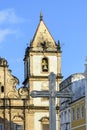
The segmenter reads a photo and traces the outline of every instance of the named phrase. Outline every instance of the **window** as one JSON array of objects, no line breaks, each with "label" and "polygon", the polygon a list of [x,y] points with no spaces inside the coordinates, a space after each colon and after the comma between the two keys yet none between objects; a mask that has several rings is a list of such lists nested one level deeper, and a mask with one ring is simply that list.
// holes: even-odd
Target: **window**
[{"label": "window", "polygon": [[4,90],[4,86],[1,86],[1,91],[3,94]]},{"label": "window", "polygon": [[76,109],[72,108],[72,120],[75,120],[75,110]]},{"label": "window", "polygon": [[70,117],[71,113],[70,115],[70,109],[68,109],[68,122],[70,122]]},{"label": "window", "polygon": [[81,118],[85,117],[84,116],[84,106],[82,104],[81,109]]},{"label": "window", "polygon": [[22,125],[15,124],[14,126],[14,130],[24,130],[24,126]]},{"label": "window", "polygon": [[65,110],[64,115],[64,119],[65,123],[67,119],[66,115],[67,117],[67,112]]},{"label": "window", "polygon": [[42,126],[42,130],[49,130],[49,124],[43,124]]},{"label": "window", "polygon": [[63,121],[63,112],[61,112],[61,124]]},{"label": "window", "polygon": [[47,59],[46,57],[42,59],[42,70],[43,72],[47,72],[48,70],[48,57]]},{"label": "window", "polygon": [[0,124],[0,130],[4,130],[4,125],[2,124]]},{"label": "window", "polygon": [[47,117],[43,117],[38,121],[41,121],[42,126],[42,130],[49,130],[49,118]]},{"label": "window", "polygon": [[81,108],[77,107],[77,111],[76,113],[77,121],[80,117],[80,109]]}]

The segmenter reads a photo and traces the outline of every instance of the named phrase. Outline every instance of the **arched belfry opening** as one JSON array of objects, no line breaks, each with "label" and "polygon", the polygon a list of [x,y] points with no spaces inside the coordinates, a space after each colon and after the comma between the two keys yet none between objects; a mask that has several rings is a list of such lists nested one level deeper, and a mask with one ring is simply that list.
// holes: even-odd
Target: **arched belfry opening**
[{"label": "arched belfry opening", "polygon": [[48,72],[48,66],[49,68],[48,63],[48,58],[46,57],[45,56],[42,60],[42,72]]}]

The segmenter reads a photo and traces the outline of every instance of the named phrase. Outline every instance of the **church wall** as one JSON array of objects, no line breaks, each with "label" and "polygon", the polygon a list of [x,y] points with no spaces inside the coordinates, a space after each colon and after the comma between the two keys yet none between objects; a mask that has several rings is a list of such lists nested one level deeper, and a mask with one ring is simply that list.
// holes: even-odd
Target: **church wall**
[{"label": "church wall", "polygon": [[45,117],[49,117],[49,113],[47,112],[39,112],[41,113],[35,112],[34,117],[34,124],[35,122],[34,130],[41,130],[42,129],[42,125],[40,119],[41,121],[41,118],[45,116]]},{"label": "church wall", "polygon": [[3,86],[4,84],[4,68],[0,67],[0,82]]},{"label": "church wall", "polygon": [[29,76],[30,72],[30,60],[28,56],[24,62],[24,79],[25,79]]},{"label": "church wall", "polygon": [[60,74],[61,74],[61,53],[57,53],[57,73]]},{"label": "church wall", "polygon": [[[54,72],[56,75],[57,71],[57,56],[51,56],[49,55],[47,56],[48,60],[49,64],[48,62],[49,66],[48,72],[44,72],[46,73],[42,72],[42,70],[41,66],[42,68],[41,64],[42,58],[45,56],[43,55],[39,56],[35,55],[33,57],[33,75],[36,76],[45,76],[49,74],[50,72]],[[54,68],[54,66],[55,66],[55,67]]]},{"label": "church wall", "polygon": [[[33,90],[43,91],[44,90],[48,90],[49,89],[48,86],[48,81],[43,82],[45,81],[33,81]],[[49,104],[47,103],[49,103],[47,98],[34,98],[33,101],[34,104],[38,106],[48,106]]]},{"label": "church wall", "polygon": [[[5,96],[3,95],[8,96],[8,94],[10,91],[14,91],[15,87],[16,87],[17,83],[16,79],[11,75],[11,71],[6,67],[0,67],[0,94],[2,99],[3,97]],[[4,88],[4,90],[5,91],[1,92],[1,86],[5,87]]]},{"label": "church wall", "polygon": [[34,112],[30,111],[29,112],[27,115],[26,122],[27,125],[25,126],[27,126],[26,129],[27,130],[34,130]]}]

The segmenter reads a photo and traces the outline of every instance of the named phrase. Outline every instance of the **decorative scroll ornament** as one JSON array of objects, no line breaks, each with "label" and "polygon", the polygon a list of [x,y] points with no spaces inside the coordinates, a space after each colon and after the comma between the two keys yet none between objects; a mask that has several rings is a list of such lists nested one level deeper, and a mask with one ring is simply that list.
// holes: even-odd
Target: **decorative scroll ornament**
[{"label": "decorative scroll ornament", "polygon": [[29,93],[28,88],[23,86],[23,87],[20,88],[19,87],[18,92],[21,97],[23,97],[27,98],[29,95]]},{"label": "decorative scroll ornament", "polygon": [[18,98],[19,97],[17,91],[10,91],[7,96],[9,97],[7,98]]}]

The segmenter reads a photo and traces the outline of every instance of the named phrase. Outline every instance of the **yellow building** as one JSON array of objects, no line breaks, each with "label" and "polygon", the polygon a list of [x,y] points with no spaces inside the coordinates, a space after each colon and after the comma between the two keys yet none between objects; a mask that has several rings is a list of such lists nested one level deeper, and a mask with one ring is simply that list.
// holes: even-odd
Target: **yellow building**
[{"label": "yellow building", "polygon": [[83,130],[82,127],[83,126],[85,126],[85,112],[84,114],[85,110],[85,81],[84,77],[82,73],[76,73],[72,75],[71,75],[66,79],[60,83],[60,91],[64,92],[67,93],[65,92],[71,93],[73,94],[72,98],[60,98],[60,130],[80,130],[76,128],[80,128],[81,126],[81,130]]},{"label": "yellow building", "polygon": [[76,100],[77,101],[72,102],[70,106],[71,108],[71,129],[74,130],[86,130],[86,124],[85,126],[86,122],[86,117],[85,104],[85,97],[84,96],[82,97],[81,98]]}]

